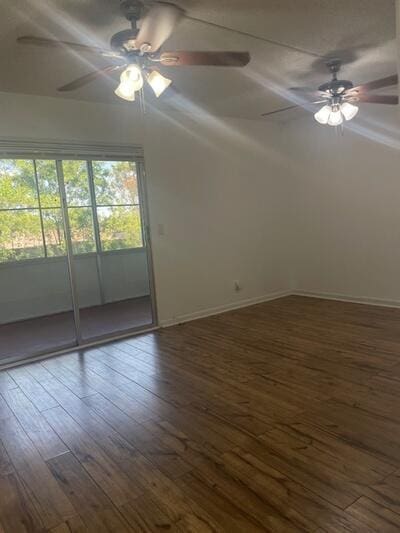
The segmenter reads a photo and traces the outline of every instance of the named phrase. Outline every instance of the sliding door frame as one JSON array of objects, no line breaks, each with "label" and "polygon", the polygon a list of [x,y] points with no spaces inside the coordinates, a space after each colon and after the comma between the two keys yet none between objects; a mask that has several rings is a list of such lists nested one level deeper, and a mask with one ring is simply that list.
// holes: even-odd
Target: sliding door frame
[{"label": "sliding door frame", "polygon": [[56,161],[56,167],[59,190],[61,202],[61,208],[63,220],[64,232],[66,247],[68,268],[73,309],[75,330],[76,334],[76,341],[77,345],[82,345],[82,338],[79,307],[79,301],[76,280],[76,271],[74,262],[70,226],[66,193],[62,160],[58,159]]},{"label": "sliding door frame", "polygon": [[[68,263],[71,286],[73,310],[75,323],[77,347],[81,348],[90,343],[110,340],[124,336],[141,332],[145,329],[158,327],[158,320],[151,242],[145,173],[143,159],[129,157],[83,157],[67,157],[56,161],[64,223]],[[86,161],[88,177],[94,228],[96,243],[96,264],[99,281],[100,295],[103,303],[102,268],[97,239],[99,234],[96,207],[95,198],[93,169],[92,165],[93,161],[129,161],[135,163],[136,174],[138,187],[139,205],[143,246],[146,256],[147,270],[149,283],[152,321],[144,326],[138,326],[98,336],[88,339],[83,338],[80,316],[80,310],[76,271],[74,262],[76,257],[73,253],[72,243],[63,168],[63,160],[77,160]]]},{"label": "sliding door frame", "polygon": [[[106,341],[111,341],[129,337],[133,335],[158,329],[158,316],[149,217],[149,211],[143,154],[142,148],[137,146],[83,145],[81,150],[79,145],[72,143],[64,143],[20,141],[5,140],[0,138],[0,158],[9,159],[52,160],[56,162],[57,178],[59,187],[66,248],[66,253],[76,336],[76,342],[56,350],[34,354],[24,359],[18,358],[7,360],[1,367],[13,366],[63,353],[96,345]],[[141,225],[143,243],[146,255],[150,294],[152,317],[152,322],[143,326],[139,326],[86,340],[83,340],[80,317],[79,299],[77,287],[75,261],[73,252],[67,201],[62,161],[66,160],[78,160],[85,161],[87,165],[90,194],[93,202],[93,178],[92,161],[132,161],[136,167]],[[101,265],[97,263],[97,266],[101,273]],[[100,255],[96,247],[96,256]],[[96,210],[93,204],[91,210]]]},{"label": "sliding door frame", "polygon": [[139,207],[142,224],[143,240],[146,251],[148,277],[149,281],[152,315],[152,326],[157,327],[159,323],[158,314],[154,269],[151,239],[149,206],[147,191],[147,185],[144,162],[139,159],[136,163],[137,177],[139,200]]}]

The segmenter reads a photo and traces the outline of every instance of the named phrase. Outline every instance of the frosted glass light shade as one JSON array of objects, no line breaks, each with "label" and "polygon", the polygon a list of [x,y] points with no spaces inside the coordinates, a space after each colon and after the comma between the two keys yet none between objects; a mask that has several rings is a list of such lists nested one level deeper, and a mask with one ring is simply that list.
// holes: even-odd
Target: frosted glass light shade
[{"label": "frosted glass light shade", "polygon": [[125,100],[130,101],[135,101],[135,92],[129,85],[122,83],[121,82],[115,91],[114,91],[117,96]]},{"label": "frosted glass light shade", "polygon": [[157,71],[153,70],[147,77],[147,81],[153,90],[157,98],[169,87],[172,82],[173,81],[165,77]]},{"label": "frosted glass light shade", "polygon": [[354,118],[360,109],[356,106],[348,102],[344,102],[341,106],[341,111],[346,121],[348,121]]},{"label": "frosted glass light shade", "polygon": [[328,123],[331,126],[337,126],[343,123],[343,116],[341,112],[340,108],[333,110],[332,111],[329,116]]},{"label": "frosted glass light shade", "polygon": [[325,105],[317,112],[314,115],[315,120],[321,124],[327,124],[328,122],[329,117],[332,111],[332,110],[331,106],[327,105]]},{"label": "frosted glass light shade", "polygon": [[120,83],[115,92],[116,95],[126,100],[131,101],[135,101],[135,92],[140,91],[143,86],[143,79],[142,74],[140,69],[137,65],[133,64],[127,67],[122,73],[120,79]]}]

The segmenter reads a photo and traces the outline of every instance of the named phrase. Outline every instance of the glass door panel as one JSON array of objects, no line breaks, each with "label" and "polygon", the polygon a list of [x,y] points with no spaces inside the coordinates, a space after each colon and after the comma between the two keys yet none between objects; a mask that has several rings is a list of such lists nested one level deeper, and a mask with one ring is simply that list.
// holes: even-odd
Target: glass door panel
[{"label": "glass door panel", "polygon": [[80,327],[82,342],[125,333],[153,323],[147,249],[145,243],[136,163],[124,161],[63,161],[63,168],[74,264],[74,275],[79,305]]},{"label": "glass door panel", "polygon": [[0,159],[0,364],[76,345],[76,336],[69,271],[66,253],[65,234],[56,164],[55,160]]}]

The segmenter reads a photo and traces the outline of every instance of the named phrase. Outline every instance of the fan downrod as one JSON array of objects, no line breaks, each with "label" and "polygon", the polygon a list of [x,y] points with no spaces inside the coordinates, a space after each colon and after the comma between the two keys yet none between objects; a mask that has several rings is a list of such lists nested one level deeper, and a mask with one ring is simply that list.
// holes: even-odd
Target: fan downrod
[{"label": "fan downrod", "polygon": [[326,64],[332,75],[334,81],[335,80],[337,79],[337,75],[340,70],[341,66],[341,62],[339,59],[335,58],[330,60],[326,63]]},{"label": "fan downrod", "polygon": [[144,6],[140,0],[120,0],[120,8],[122,13],[125,17],[131,24],[132,28],[136,28],[136,23],[141,17]]},{"label": "fan downrod", "polygon": [[124,53],[128,52],[133,53],[137,50],[136,47],[135,40],[139,31],[137,27],[137,21],[141,18],[144,6],[140,0],[120,0],[120,8],[123,15],[131,23],[131,29],[123,30],[118,32],[111,37],[110,43],[111,49]]},{"label": "fan downrod", "polygon": [[341,68],[341,61],[336,58],[329,60],[326,64],[332,75],[332,80],[319,86],[319,91],[326,92],[330,93],[332,96],[336,96],[343,95],[345,92],[353,87],[353,83],[348,80],[338,80],[337,75]]}]

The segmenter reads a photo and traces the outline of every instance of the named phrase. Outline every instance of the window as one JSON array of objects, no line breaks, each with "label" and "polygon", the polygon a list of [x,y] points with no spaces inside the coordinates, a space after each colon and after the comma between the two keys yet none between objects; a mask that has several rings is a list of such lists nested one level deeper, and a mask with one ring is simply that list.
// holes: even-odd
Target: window
[{"label": "window", "polygon": [[95,192],[101,248],[105,251],[142,247],[143,243],[139,204],[136,166],[134,162],[119,161],[121,162],[93,161],[93,179]]},{"label": "window", "polygon": [[79,254],[88,253],[96,251],[96,245],[93,218],[93,204],[90,192],[88,166],[87,161],[74,161],[63,161],[63,172],[70,228],[73,254]]},{"label": "window", "polygon": [[56,165],[55,161],[51,160],[36,160],[34,163],[36,170],[40,203],[41,220],[43,231],[43,241],[45,252],[45,257],[51,257],[62,256],[66,254],[66,249],[64,231],[64,227],[59,188]]},{"label": "window", "polygon": [[20,160],[6,159],[0,161],[0,262],[30,259],[44,256],[45,251],[42,232],[37,181],[34,162],[29,160]]},{"label": "window", "polygon": [[[143,242],[137,181],[136,163],[128,161],[108,161],[64,160],[62,166],[73,254],[98,253],[142,247]],[[56,160],[0,159],[0,263],[50,257],[66,256],[66,249],[63,216]]]}]

